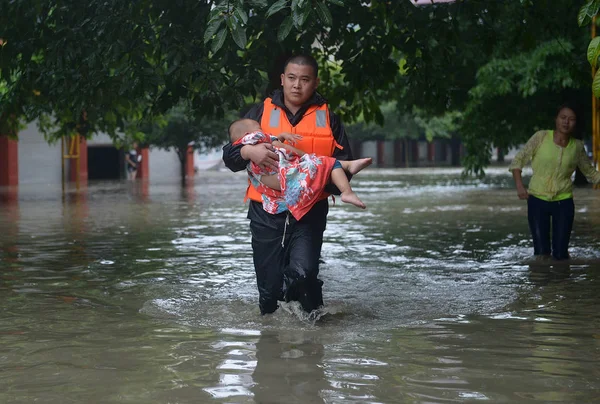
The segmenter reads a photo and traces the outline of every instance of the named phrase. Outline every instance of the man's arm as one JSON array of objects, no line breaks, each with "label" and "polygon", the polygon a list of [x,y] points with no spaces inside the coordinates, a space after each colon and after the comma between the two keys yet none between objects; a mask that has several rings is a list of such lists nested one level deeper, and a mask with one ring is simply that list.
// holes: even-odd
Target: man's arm
[{"label": "man's arm", "polygon": [[295,147],[288,144],[282,142],[278,140],[273,142],[273,146],[286,149],[287,150],[293,152],[299,156],[301,157],[305,154],[307,154],[305,152]]},{"label": "man's arm", "polygon": [[[336,114],[330,111],[330,124],[333,134],[333,136],[336,142],[340,147],[336,147],[332,156],[338,160],[353,160],[353,157],[348,137],[346,133],[345,128],[340,119]],[[337,187],[331,183],[324,188],[326,192],[336,195],[340,195],[341,193]],[[345,173],[349,181],[352,177],[349,173]]]},{"label": "man's arm", "polygon": [[245,169],[248,163],[241,155],[241,150],[244,145],[240,145],[234,146],[230,142],[223,146],[223,154],[222,158],[227,168],[234,172],[237,172]]}]

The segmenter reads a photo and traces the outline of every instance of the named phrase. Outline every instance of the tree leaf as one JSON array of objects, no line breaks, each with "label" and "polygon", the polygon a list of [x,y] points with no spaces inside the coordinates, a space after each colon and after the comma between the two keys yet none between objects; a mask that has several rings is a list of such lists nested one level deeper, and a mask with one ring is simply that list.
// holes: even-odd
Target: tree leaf
[{"label": "tree leaf", "polygon": [[287,6],[288,0],[278,0],[277,2],[273,3],[267,11],[266,16],[267,18],[278,12]]},{"label": "tree leaf", "polygon": [[594,80],[593,78],[592,89],[593,93],[596,98],[600,98],[600,70],[598,70],[595,75]]},{"label": "tree leaf", "polygon": [[330,11],[326,5],[322,2],[317,2],[315,10],[316,10],[318,16],[322,23],[328,26],[332,24],[333,20]]},{"label": "tree leaf", "polygon": [[221,25],[223,21],[223,19],[215,19],[208,25],[204,34],[204,42],[205,44],[210,41],[217,31]]},{"label": "tree leaf", "polygon": [[246,24],[248,20],[248,16],[246,12],[242,9],[238,7],[234,11],[234,15],[244,24]]},{"label": "tree leaf", "polygon": [[307,20],[311,13],[311,11],[310,9],[302,12],[300,16],[300,26],[303,26]]},{"label": "tree leaf", "polygon": [[222,28],[216,35],[215,40],[214,38],[211,48],[211,52],[212,50],[213,54],[218,52],[221,48],[223,45],[227,35],[227,30],[226,28]]},{"label": "tree leaf", "polygon": [[600,37],[594,37],[589,44],[587,52],[587,57],[588,61],[593,68],[596,68],[597,64],[598,57],[600,54]]},{"label": "tree leaf", "polygon": [[327,0],[331,3],[339,6],[343,6],[345,5],[343,1],[344,0]]},{"label": "tree leaf", "polygon": [[245,49],[247,42],[246,30],[238,25],[234,25],[232,29],[232,35],[233,39],[238,46],[242,49]]},{"label": "tree leaf", "polygon": [[578,22],[579,26],[583,26],[589,24],[593,17],[597,15],[600,8],[600,0],[590,0],[580,8],[578,15]]},{"label": "tree leaf", "polygon": [[209,16],[209,21],[211,21],[218,18],[222,18],[223,16],[224,15],[221,15],[227,11],[226,7],[222,4],[215,7],[210,11]]},{"label": "tree leaf", "polygon": [[291,16],[287,16],[283,21],[278,30],[277,34],[277,38],[279,42],[282,42],[289,34],[293,26],[293,21]]},{"label": "tree leaf", "polygon": [[268,1],[266,0],[251,0],[249,1],[250,5],[255,6],[260,8],[265,7],[268,5]]},{"label": "tree leaf", "polygon": [[292,0],[292,15],[294,26],[296,26],[299,31],[306,21],[308,17],[312,12],[312,8],[310,3],[304,3],[304,7],[301,7],[299,0]]},{"label": "tree leaf", "polygon": [[303,15],[301,14],[303,13],[298,10],[296,10],[292,9],[292,16],[293,24],[297,29],[301,29],[302,25]]}]

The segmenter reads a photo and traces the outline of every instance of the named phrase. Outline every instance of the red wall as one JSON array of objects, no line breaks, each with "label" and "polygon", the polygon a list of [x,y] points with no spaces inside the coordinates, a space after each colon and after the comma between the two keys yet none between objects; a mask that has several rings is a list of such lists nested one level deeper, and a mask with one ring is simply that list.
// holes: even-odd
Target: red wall
[{"label": "red wall", "polygon": [[6,136],[0,135],[0,186],[14,186],[18,185],[18,142],[9,138]]}]

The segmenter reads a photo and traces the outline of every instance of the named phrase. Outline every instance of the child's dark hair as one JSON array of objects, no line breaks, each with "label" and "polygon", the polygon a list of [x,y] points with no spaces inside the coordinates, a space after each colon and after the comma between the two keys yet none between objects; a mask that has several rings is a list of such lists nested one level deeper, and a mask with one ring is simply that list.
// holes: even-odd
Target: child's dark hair
[{"label": "child's dark hair", "polygon": [[228,128],[229,138],[231,142],[237,141],[239,139],[233,139],[233,132],[234,126],[235,126],[244,122],[248,122],[248,123],[252,122],[258,125],[260,124],[256,121],[252,119],[248,118],[241,118],[232,122]]},{"label": "child's dark hair", "polygon": [[232,142],[234,141],[232,138],[232,127],[244,119],[245,118],[241,118],[234,121],[229,125],[228,129],[228,133],[230,141]]}]

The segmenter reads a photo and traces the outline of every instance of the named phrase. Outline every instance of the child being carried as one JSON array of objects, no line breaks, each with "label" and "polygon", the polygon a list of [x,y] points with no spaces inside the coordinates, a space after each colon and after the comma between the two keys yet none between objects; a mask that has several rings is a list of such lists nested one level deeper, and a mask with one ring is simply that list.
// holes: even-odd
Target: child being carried
[{"label": "child being carried", "polygon": [[340,190],[342,202],[351,204],[365,210],[365,205],[351,188],[346,173],[355,174],[371,164],[372,158],[365,158],[348,161],[339,161],[332,157],[322,156],[306,153],[288,144],[282,143],[286,141],[292,144],[303,138],[299,135],[284,133],[276,137],[264,134],[258,122],[250,119],[240,119],[231,124],[229,131],[231,142],[235,145],[252,145],[262,143],[271,143],[279,157],[279,166],[277,170],[263,168],[250,161],[247,168],[251,184],[263,195],[263,208],[268,212],[274,214],[289,210],[296,220],[300,220],[320,198],[326,185],[331,181]]}]

